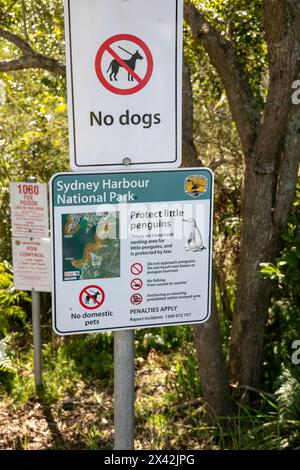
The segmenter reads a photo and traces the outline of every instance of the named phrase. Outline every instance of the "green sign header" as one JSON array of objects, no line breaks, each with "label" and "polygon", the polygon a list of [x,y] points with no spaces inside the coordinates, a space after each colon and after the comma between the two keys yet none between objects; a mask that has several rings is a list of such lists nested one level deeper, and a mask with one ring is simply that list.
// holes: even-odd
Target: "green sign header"
[{"label": "green sign header", "polygon": [[86,206],[102,204],[137,203],[202,200],[212,199],[213,174],[208,168],[141,172],[103,173],[67,173],[55,175],[52,179],[52,199],[54,207]]}]

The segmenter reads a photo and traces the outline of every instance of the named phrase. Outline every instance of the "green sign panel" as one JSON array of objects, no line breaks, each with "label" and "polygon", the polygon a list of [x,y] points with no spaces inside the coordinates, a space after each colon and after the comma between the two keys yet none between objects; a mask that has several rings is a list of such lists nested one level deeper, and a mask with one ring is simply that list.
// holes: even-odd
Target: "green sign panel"
[{"label": "green sign panel", "polygon": [[143,172],[59,174],[54,176],[51,181],[53,252],[54,273],[53,284],[53,318],[55,331],[59,334],[66,334],[203,322],[208,319],[210,311],[210,292],[212,235],[213,173],[205,168]]}]

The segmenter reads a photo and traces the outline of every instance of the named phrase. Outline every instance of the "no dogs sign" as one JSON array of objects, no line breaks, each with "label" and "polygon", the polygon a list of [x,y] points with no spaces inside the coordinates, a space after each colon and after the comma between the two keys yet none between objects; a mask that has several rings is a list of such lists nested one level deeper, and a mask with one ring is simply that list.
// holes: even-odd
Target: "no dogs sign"
[{"label": "no dogs sign", "polygon": [[131,169],[143,169],[179,167],[181,163],[181,146],[182,32],[183,0],[65,0],[69,119],[70,131],[71,166],[73,170],[81,171],[107,169],[124,169],[124,163]]},{"label": "no dogs sign", "polygon": [[[108,39],[100,48],[97,54],[95,66],[97,75],[101,83],[107,90],[120,95],[128,95],[136,93],[143,89],[148,83],[152,75],[153,69],[153,60],[151,52],[147,45],[140,39],[134,36],[126,34],[120,34]],[[116,47],[125,52],[131,57],[128,60],[122,59],[120,54],[116,53],[111,46],[113,43]],[[136,71],[138,61],[146,60],[145,72],[139,75]],[[123,79],[119,85],[118,75],[122,67],[128,74],[128,80]],[[125,42],[129,42],[133,51],[136,47],[136,52],[132,53],[119,44]],[[106,65],[109,59],[109,66],[105,73]],[[145,52],[143,56],[141,51]]]}]

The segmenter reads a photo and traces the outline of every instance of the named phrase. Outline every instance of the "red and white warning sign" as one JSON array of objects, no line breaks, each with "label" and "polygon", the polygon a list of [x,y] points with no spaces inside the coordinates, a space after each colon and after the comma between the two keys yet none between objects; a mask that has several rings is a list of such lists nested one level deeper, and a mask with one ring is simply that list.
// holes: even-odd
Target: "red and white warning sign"
[{"label": "red and white warning sign", "polygon": [[131,266],[130,270],[132,274],[136,276],[136,275],[140,275],[143,271],[143,267],[141,263],[135,263]]},{"label": "red and white warning sign", "polygon": [[132,280],[130,285],[133,290],[140,290],[143,286],[143,281],[141,279],[137,278],[136,278]]},{"label": "red and white warning sign", "polygon": [[79,299],[80,305],[84,308],[90,310],[95,310],[99,308],[104,302],[105,298],[105,294],[102,288],[96,285],[90,285],[86,287],[80,292]]},{"label": "red and white warning sign", "polygon": [[47,238],[49,234],[48,198],[47,193],[47,185],[43,184],[22,182],[10,182],[10,200],[12,223],[12,235],[18,237],[24,237]]},{"label": "red and white warning sign", "polygon": [[72,169],[78,171],[111,169],[118,170],[124,169],[124,161],[131,163],[126,169],[178,168],[181,164],[182,78],[182,42],[183,0],[113,0],[93,0],[77,1],[65,0],[68,99],[71,165]]},{"label": "red and white warning sign", "polygon": [[40,292],[51,292],[51,257],[50,238],[44,238],[38,239],[13,237],[12,242],[13,264],[14,284],[14,288],[20,290],[32,290],[34,289]]},{"label": "red and white warning sign", "polygon": [[110,92],[121,95],[128,95],[136,93],[143,89],[148,83],[151,78],[153,70],[153,58],[150,50],[143,40],[135,36],[127,34],[119,34],[108,39],[101,45],[96,56],[95,67],[97,75],[102,85]]},{"label": "red and white warning sign", "polygon": [[131,296],[130,300],[133,305],[140,305],[142,303],[143,299],[142,295],[138,293],[136,293]]}]

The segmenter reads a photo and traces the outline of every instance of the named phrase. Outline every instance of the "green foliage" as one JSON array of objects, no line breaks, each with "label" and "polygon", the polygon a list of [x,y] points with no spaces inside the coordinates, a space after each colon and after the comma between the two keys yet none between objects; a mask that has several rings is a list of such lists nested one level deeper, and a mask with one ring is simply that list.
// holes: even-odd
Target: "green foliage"
[{"label": "green foliage", "polygon": [[29,295],[25,292],[15,290],[13,286],[13,278],[11,266],[6,262],[0,264],[0,338],[6,336],[17,328],[26,327],[28,326],[27,319],[27,314],[25,309],[31,301]]},{"label": "green foliage", "polygon": [[[195,4],[204,10],[206,17],[216,29],[222,33],[225,37],[233,43],[237,51],[238,57],[248,74],[250,84],[261,106],[264,102],[265,88],[265,78],[267,71],[267,47],[265,42],[262,12],[262,2],[259,0],[253,0],[250,2],[246,0],[230,0],[226,1],[214,0],[194,0]],[[209,85],[219,87],[219,81],[216,77]],[[210,80],[207,80],[208,85]]]},{"label": "green foliage", "polygon": [[[207,58],[207,54],[199,42],[192,38],[189,28],[184,30],[185,42],[185,56],[190,67],[194,100],[194,140],[201,164],[210,166],[215,172],[216,188],[215,192],[214,233],[214,249],[218,303],[221,319],[221,324],[224,343],[224,352],[228,357],[228,348],[235,296],[240,239],[240,232],[241,194],[243,171],[243,154],[239,136],[231,114],[224,87],[216,70]],[[266,46],[264,41],[261,14],[261,1],[249,2],[242,0],[225,2],[216,0],[198,1],[194,0],[195,4],[200,6],[205,16],[227,39],[233,42],[240,59],[247,69],[249,81],[260,103],[264,101],[263,92],[264,78],[267,66],[266,57]]]},{"label": "green foliage", "polygon": [[293,300],[300,308],[300,188],[297,188],[296,200],[293,206],[293,210],[287,228],[282,235],[282,239],[284,240],[284,249],[280,257],[277,259],[275,264],[269,263],[262,264],[261,273],[267,277],[276,281],[281,291],[281,297],[284,293],[284,297]]},{"label": "green foliage", "polygon": [[275,393],[278,405],[279,416],[281,421],[285,419],[296,420],[300,421],[300,370],[296,368],[292,368],[294,370],[284,369],[278,379],[278,388]]},{"label": "green foliage", "polygon": [[6,99],[5,104],[0,106],[0,216],[3,222],[0,228],[1,243],[0,248],[0,259],[11,259],[10,235],[9,181],[25,181],[28,176],[36,176],[39,182],[48,182],[51,176],[58,171],[66,170],[68,165],[67,119],[64,83],[61,79],[52,79],[53,87],[44,84],[43,80],[50,75],[46,72],[37,71],[29,75],[25,73],[11,74],[6,74],[1,82],[5,85]]},{"label": "green foliage", "polygon": [[7,338],[0,340],[0,390],[2,386],[5,390],[9,390],[12,381],[16,372],[12,361],[8,353],[7,354],[8,344],[8,338]]},{"label": "green foliage", "polygon": [[43,376],[43,396],[47,403],[55,402],[60,399],[66,394],[71,394],[75,396],[80,392],[81,377],[75,361],[70,358],[64,347],[53,348],[53,345],[49,344],[43,346],[44,367],[46,372]]},{"label": "green foliage", "polygon": [[74,338],[68,342],[63,348],[66,358],[73,362],[76,367],[77,373],[83,378],[88,381],[92,381],[96,379],[112,379],[113,375],[113,333],[100,333],[102,334],[88,335],[78,338]]},{"label": "green foliage", "polygon": [[181,354],[176,365],[176,392],[178,396],[184,399],[195,398],[201,396],[201,386],[198,368],[196,353],[194,349],[191,345],[187,345],[187,349]]},{"label": "green foliage", "polygon": [[[48,72],[39,70],[7,73],[1,75],[0,88],[0,216],[2,223],[0,227],[0,260],[11,260],[9,190],[9,181],[25,181],[28,176],[36,176],[40,182],[47,182],[55,172],[68,170],[68,136],[66,90],[65,80]],[[56,0],[26,1],[26,28],[25,28],[21,2],[10,2],[1,0],[1,26],[24,37],[28,40],[32,47],[39,52],[64,61],[64,45],[63,2]],[[8,42],[0,39],[0,52],[1,60],[16,58],[20,56],[20,51]]]},{"label": "green foliage", "polygon": [[5,339],[1,339],[3,340],[0,340],[0,373],[5,372],[10,372],[8,373],[14,372],[12,362],[6,351],[7,347],[7,342]]},{"label": "green foliage", "polygon": [[171,396],[180,401],[184,401],[197,398],[201,395],[201,386],[197,361],[196,352],[192,344],[186,342],[179,351],[177,355],[177,360],[175,365],[171,371],[170,376],[167,377],[166,382],[167,388],[170,388],[170,381],[171,379],[173,384]]},{"label": "green foliage", "polygon": [[265,357],[266,361],[265,374],[265,381],[272,390],[276,385],[277,376],[285,377],[282,371],[286,369],[291,370],[292,365],[291,360],[292,351],[291,346],[295,339],[300,339],[300,319],[299,315],[300,303],[300,192],[298,188],[292,213],[287,227],[282,236],[284,247],[280,257],[273,263],[265,263],[261,265],[261,275],[272,280],[275,284],[277,288],[274,292],[274,297],[267,328],[267,337],[265,349]]},{"label": "green foliage", "polygon": [[81,379],[75,363],[67,354],[63,347],[53,348],[52,344],[43,345],[43,388],[38,392],[36,391],[33,372],[33,351],[32,347],[28,348],[20,353],[14,348],[8,347],[10,360],[15,372],[8,383],[1,382],[1,388],[7,390],[11,399],[17,404],[22,404],[33,398],[41,397],[45,403],[54,403],[60,399],[66,394],[70,393],[74,395],[81,390]]},{"label": "green foliage", "polygon": [[[24,2],[25,6],[25,12],[22,8],[23,6],[21,1],[10,2],[9,0],[1,0],[0,4],[1,20],[2,27],[25,38],[35,50],[45,55],[51,56],[64,61],[64,27],[63,4],[62,0],[39,0],[38,2],[34,0],[27,0]],[[7,45],[3,40],[6,47],[3,52],[3,59],[11,59],[11,53],[14,52],[16,58],[21,54],[16,47]]]},{"label": "green foliage", "polygon": [[135,334],[136,346],[136,353],[140,356],[146,357],[150,350],[153,349],[164,352],[170,352],[184,346],[187,342],[191,342],[193,337],[192,328],[185,326],[174,326],[166,328],[165,327],[149,329],[137,330]]},{"label": "green foliage", "polygon": [[85,436],[84,437],[88,450],[101,450],[101,446],[100,446],[99,442],[101,438],[101,433],[98,428],[94,425],[92,425],[88,431],[87,435]]}]

